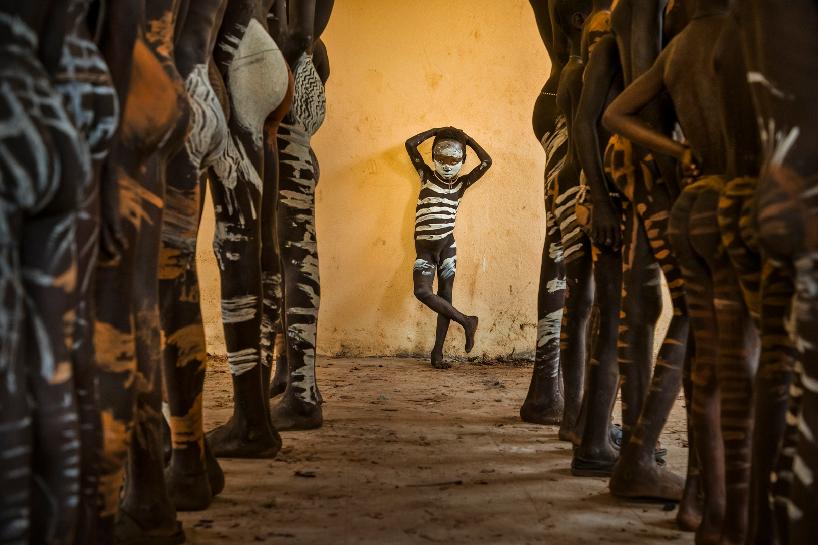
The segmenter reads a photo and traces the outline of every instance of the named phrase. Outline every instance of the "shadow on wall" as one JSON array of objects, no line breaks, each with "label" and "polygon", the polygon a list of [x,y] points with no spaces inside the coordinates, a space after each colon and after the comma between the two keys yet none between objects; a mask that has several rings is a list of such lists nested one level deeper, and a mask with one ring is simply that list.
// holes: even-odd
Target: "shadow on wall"
[{"label": "shadow on wall", "polygon": [[[500,355],[532,353],[535,341],[537,283],[544,230],[542,203],[544,154],[531,129],[532,106],[549,72],[549,63],[527,0],[473,0],[378,2],[371,0],[346,0],[337,3],[325,39],[333,68],[327,88],[328,119],[312,141],[322,169],[316,203],[322,293],[318,340],[320,354],[381,355],[428,354],[434,344],[435,314],[413,298],[412,280],[414,211],[419,188],[418,178],[402,146],[407,137],[434,126],[453,125],[465,129],[491,153],[495,167],[466,195],[457,219],[458,274],[454,290],[454,304],[465,313],[480,315],[481,325],[474,354]],[[224,351],[219,311],[219,278],[211,247],[213,228],[212,204],[206,204],[199,246],[203,310],[211,353]],[[462,327],[452,324],[446,349],[448,355],[464,355]],[[421,149],[429,161],[429,143]]]}]

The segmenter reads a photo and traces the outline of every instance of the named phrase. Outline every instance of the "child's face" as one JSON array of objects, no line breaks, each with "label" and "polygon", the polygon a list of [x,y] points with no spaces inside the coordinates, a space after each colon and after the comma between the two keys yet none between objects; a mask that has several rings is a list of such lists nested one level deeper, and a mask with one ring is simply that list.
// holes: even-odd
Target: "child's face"
[{"label": "child's face", "polygon": [[453,140],[441,140],[435,146],[433,150],[433,160],[437,173],[444,179],[448,180],[457,176],[464,165],[465,151],[461,143]]}]

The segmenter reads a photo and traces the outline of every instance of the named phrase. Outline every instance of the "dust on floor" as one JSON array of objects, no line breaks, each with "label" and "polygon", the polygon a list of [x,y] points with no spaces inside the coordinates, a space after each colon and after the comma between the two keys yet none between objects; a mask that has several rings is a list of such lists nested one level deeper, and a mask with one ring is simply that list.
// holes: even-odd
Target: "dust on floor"
[{"label": "dust on floor", "polygon": [[[221,460],[227,479],[226,488],[207,512],[181,514],[190,544],[212,545],[262,543],[304,545],[378,544],[383,545],[438,543],[455,544],[616,544],[693,543],[693,536],[675,530],[673,506],[615,501],[608,495],[605,480],[573,478],[570,474],[571,447],[557,440],[556,428],[521,423],[517,412],[527,390],[532,367],[506,364],[486,365],[460,364],[447,371],[434,370],[426,362],[406,359],[322,359],[317,372],[324,400],[325,427],[316,431],[283,433],[284,448],[274,461]],[[205,426],[209,429],[229,419],[232,403],[231,378],[223,362],[213,362],[206,383]],[[671,468],[683,474],[687,458],[684,410],[680,399],[662,438]]]}]

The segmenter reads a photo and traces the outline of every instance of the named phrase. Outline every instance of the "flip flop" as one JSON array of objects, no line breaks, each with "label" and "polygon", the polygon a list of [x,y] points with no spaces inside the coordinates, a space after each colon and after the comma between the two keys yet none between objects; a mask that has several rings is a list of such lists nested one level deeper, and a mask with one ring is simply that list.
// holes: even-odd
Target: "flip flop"
[{"label": "flip flop", "polygon": [[575,454],[572,460],[571,467],[571,472],[573,476],[580,477],[610,477],[617,462],[592,460],[587,460],[580,457]]},{"label": "flip flop", "polygon": [[116,545],[182,545],[185,541],[185,535],[182,525],[179,521],[174,521],[174,527],[170,528],[152,529],[146,530],[127,512],[120,510],[117,518],[115,530],[115,539]]}]

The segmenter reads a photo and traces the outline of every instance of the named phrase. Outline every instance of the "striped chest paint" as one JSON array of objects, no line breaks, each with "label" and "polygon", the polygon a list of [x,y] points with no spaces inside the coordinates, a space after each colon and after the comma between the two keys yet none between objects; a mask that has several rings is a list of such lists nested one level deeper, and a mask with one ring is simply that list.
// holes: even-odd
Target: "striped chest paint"
[{"label": "striped chest paint", "polygon": [[457,211],[466,187],[462,179],[444,180],[428,168],[419,171],[421,178],[421,187],[417,203],[415,223],[415,240],[439,241],[454,232]]}]

